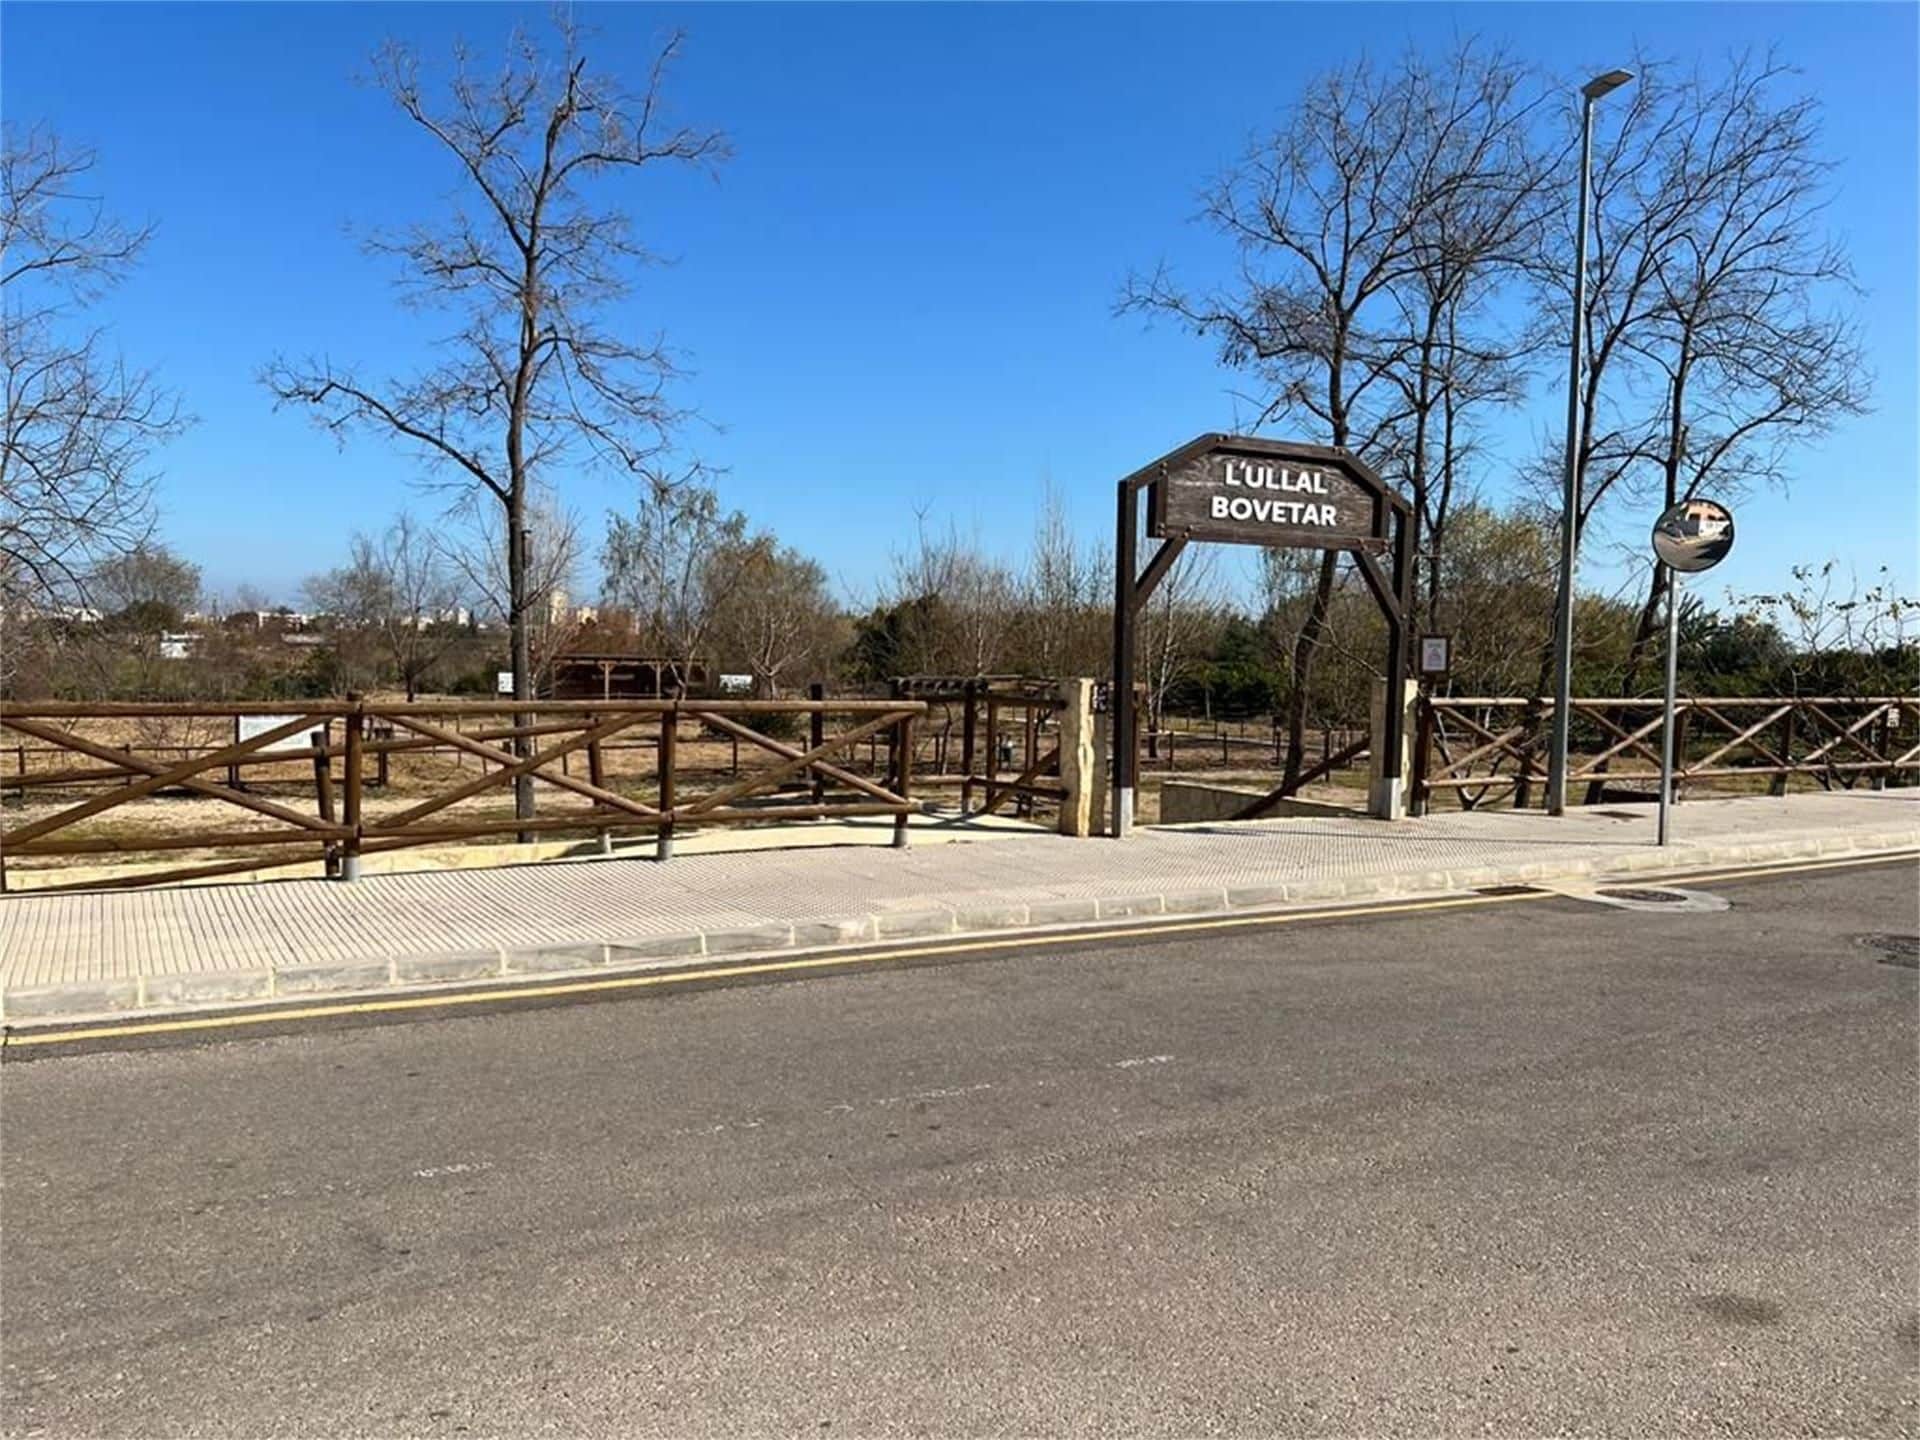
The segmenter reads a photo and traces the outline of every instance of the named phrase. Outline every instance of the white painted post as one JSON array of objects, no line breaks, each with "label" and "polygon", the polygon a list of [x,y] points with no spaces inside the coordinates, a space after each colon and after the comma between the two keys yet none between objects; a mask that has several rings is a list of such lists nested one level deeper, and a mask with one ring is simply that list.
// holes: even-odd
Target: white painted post
[{"label": "white painted post", "polygon": [[1417,726],[1418,681],[1410,679],[1404,683],[1402,696],[1403,720],[1400,731],[1401,756],[1397,775],[1390,778],[1386,775],[1386,756],[1384,743],[1388,682],[1379,679],[1373,683],[1370,723],[1368,812],[1375,818],[1394,820],[1407,818],[1405,781],[1412,768],[1412,745]]}]

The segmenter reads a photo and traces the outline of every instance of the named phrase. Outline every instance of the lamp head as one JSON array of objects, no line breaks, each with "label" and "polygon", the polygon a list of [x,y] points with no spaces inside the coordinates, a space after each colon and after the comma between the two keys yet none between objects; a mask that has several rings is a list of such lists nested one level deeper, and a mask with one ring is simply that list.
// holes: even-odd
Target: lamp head
[{"label": "lamp head", "polygon": [[1595,77],[1582,87],[1582,93],[1588,100],[1596,100],[1634,79],[1633,72],[1622,69],[1615,69]]}]

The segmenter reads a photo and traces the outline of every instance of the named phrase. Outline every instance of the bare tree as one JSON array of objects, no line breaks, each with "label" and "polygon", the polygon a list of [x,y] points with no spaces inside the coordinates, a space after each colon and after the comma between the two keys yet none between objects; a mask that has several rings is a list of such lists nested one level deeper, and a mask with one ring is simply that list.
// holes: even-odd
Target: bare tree
[{"label": "bare tree", "polygon": [[444,549],[404,510],[381,536],[353,535],[348,564],[308,581],[306,589],[317,609],[330,613],[339,628],[356,629],[372,640],[404,687],[408,701],[416,699],[420,686],[462,633],[463,585]]},{"label": "bare tree", "polygon": [[[579,455],[637,474],[662,450],[681,413],[666,396],[677,367],[662,340],[633,340],[631,320],[607,321],[630,292],[634,268],[653,259],[606,185],[657,164],[709,165],[724,156],[718,133],[668,124],[663,113],[663,78],[681,43],[676,35],[660,49],[638,94],[590,68],[577,32],[563,20],[552,60],[525,34],[515,34],[506,65],[486,76],[460,50],[444,104],[429,100],[414,53],[390,43],[376,59],[377,80],[404,115],[450,157],[468,199],[442,221],[374,239],[372,249],[399,262],[401,291],[415,304],[451,310],[459,319],[442,363],[409,378],[382,379],[327,363],[272,361],[262,376],[280,402],[309,407],[318,423],[337,434],[358,427],[386,436],[419,454],[452,484],[500,510],[515,699],[532,697],[533,587],[522,547],[534,478]],[[532,815],[532,780],[523,776],[516,792],[520,816]]]},{"label": "bare tree", "polygon": [[[1731,499],[1757,485],[1785,482],[1791,449],[1865,406],[1868,383],[1854,324],[1826,307],[1854,292],[1850,266],[1820,225],[1831,165],[1818,156],[1818,101],[1780,94],[1791,73],[1774,60],[1747,57],[1717,80],[1646,62],[1616,131],[1596,153],[1586,355],[1578,449],[1585,477],[1576,523],[1583,535],[1612,499],[1635,500],[1649,512],[1705,491]],[[1538,273],[1556,326],[1565,334],[1573,236],[1548,231]],[[1631,689],[1658,630],[1666,577],[1651,566],[1622,683]],[[1550,455],[1534,473],[1557,491],[1559,460]]]},{"label": "bare tree", "polygon": [[1774,592],[1729,596],[1748,621],[1768,627],[1784,639],[1788,652],[1784,678],[1792,693],[1858,693],[1863,685],[1871,695],[1891,676],[1899,694],[1911,694],[1920,683],[1920,650],[1912,637],[1913,622],[1920,617],[1920,597],[1902,594],[1888,568],[1882,566],[1864,592],[1853,573],[1840,575],[1838,563],[1831,559],[1820,564],[1795,566],[1789,571],[1790,584]]},{"label": "bare tree", "polygon": [[151,227],[131,228],[115,220],[87,187],[96,158],[91,151],[67,147],[48,129],[7,127],[0,139],[0,383],[4,388],[4,435],[0,437],[0,618],[86,604],[89,576],[103,563],[148,539],[153,521],[149,465],[154,449],[186,424],[176,401],[145,372],[131,368],[114,352],[104,330],[86,320],[86,308],[127,274],[150,237]]},{"label": "bare tree", "polygon": [[1074,533],[1062,497],[1049,485],[1044,493],[1027,566],[1020,579],[1018,651],[1023,668],[1048,678],[1104,675],[1110,664],[1111,626],[1111,555],[1100,543],[1083,544]]},{"label": "bare tree", "polygon": [[[578,636],[582,622],[570,598],[577,590],[581,560],[579,517],[538,484],[529,495],[519,547],[519,578],[531,698],[550,686],[555,658]],[[504,508],[490,503],[473,503],[456,512],[454,519],[464,522],[440,540],[439,547],[460,592],[472,600],[489,625],[507,625],[514,602],[514,575],[509,571]]]},{"label": "bare tree", "polygon": [[[1323,438],[1383,468],[1411,419],[1419,421],[1409,388],[1429,406],[1445,391],[1441,321],[1457,316],[1487,258],[1505,253],[1527,212],[1528,168],[1521,166],[1528,108],[1511,64],[1467,47],[1433,64],[1411,56],[1387,72],[1363,63],[1312,81],[1279,130],[1254,148],[1207,193],[1202,218],[1235,245],[1239,259],[1234,280],[1197,296],[1179,289],[1163,271],[1129,283],[1121,307],[1169,315],[1218,342],[1222,361],[1258,377],[1259,424],[1283,416],[1308,423]],[[1312,595],[1289,658],[1288,755],[1283,786],[1296,788],[1304,759],[1309,680],[1334,592],[1338,555],[1322,555]],[[1427,345],[1426,385],[1406,383],[1406,313],[1423,284],[1437,313]],[[1455,216],[1451,228],[1435,223],[1442,212]]]},{"label": "bare tree", "polygon": [[1496,318],[1498,299],[1536,252],[1549,167],[1542,159],[1533,134],[1544,91],[1504,55],[1467,52],[1444,69],[1411,68],[1402,80],[1426,101],[1414,142],[1401,153],[1404,204],[1423,218],[1412,236],[1411,262],[1389,292],[1393,314],[1378,341],[1383,352],[1396,356],[1386,375],[1399,391],[1406,418],[1383,468],[1413,506],[1413,544],[1430,620],[1440,610],[1448,523],[1455,501],[1471,489],[1475,422],[1483,406],[1516,406],[1524,397],[1523,363],[1540,338],[1537,327],[1502,325]]},{"label": "bare tree", "polygon": [[610,514],[602,553],[606,599],[631,612],[639,629],[659,657],[667,660],[682,687],[690,681],[693,663],[707,658],[708,642],[721,610],[745,577],[739,569],[714,564],[715,557],[745,541],[746,518],[737,511],[725,511],[705,472],[696,466],[674,475],[653,467],[643,477],[633,516]]},{"label": "bare tree", "polygon": [[929,531],[924,513],[917,517],[915,548],[893,555],[893,573],[882,603],[903,622],[895,651],[900,672],[974,676],[995,673],[1009,656],[1018,597],[1015,579],[1006,567],[985,554],[974,538],[964,536],[950,523],[944,533]]},{"label": "bare tree", "polygon": [[712,576],[711,588],[724,596],[717,605],[713,644],[721,653],[744,663],[752,676],[755,698],[777,698],[784,682],[822,671],[844,639],[844,619],[829,593],[825,572],[818,563],[762,533],[722,547],[707,560],[708,569],[725,573]]},{"label": "bare tree", "polygon": [[201,597],[201,569],[157,542],[143,542],[98,564],[89,578],[93,597],[103,616],[156,630],[178,628],[198,605]]},{"label": "bare tree", "polygon": [[1167,698],[1173,688],[1190,677],[1198,663],[1210,652],[1223,622],[1225,608],[1217,574],[1218,552],[1190,546],[1175,560],[1141,612],[1139,622],[1140,672],[1145,686],[1149,730],[1162,730]]}]

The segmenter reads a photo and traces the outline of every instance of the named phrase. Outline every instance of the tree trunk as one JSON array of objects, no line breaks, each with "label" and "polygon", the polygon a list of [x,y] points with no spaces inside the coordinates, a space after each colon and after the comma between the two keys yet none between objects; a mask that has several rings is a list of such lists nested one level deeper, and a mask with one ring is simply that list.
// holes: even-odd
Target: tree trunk
[{"label": "tree trunk", "polygon": [[[508,599],[513,697],[517,702],[533,699],[528,600],[528,539],[525,526],[526,508],[524,486],[516,483],[507,504]],[[515,819],[528,820],[536,815],[532,776],[522,773],[515,781]],[[516,757],[525,758],[530,752],[530,738],[516,733],[512,746]],[[516,732],[531,727],[532,715],[521,711],[514,716],[513,726]],[[531,841],[531,832],[519,832],[520,844]]]},{"label": "tree trunk", "polygon": [[[1684,399],[1691,360],[1691,332],[1683,340],[1670,392],[1669,441],[1667,452],[1663,460],[1665,508],[1669,509],[1679,501],[1679,478],[1686,447],[1686,427],[1683,420]],[[1660,629],[1662,600],[1666,593],[1668,578],[1663,566],[1657,563],[1652,568],[1648,594],[1637,621],[1621,689],[1623,697],[1634,694],[1642,664],[1652,648],[1653,639]]]}]

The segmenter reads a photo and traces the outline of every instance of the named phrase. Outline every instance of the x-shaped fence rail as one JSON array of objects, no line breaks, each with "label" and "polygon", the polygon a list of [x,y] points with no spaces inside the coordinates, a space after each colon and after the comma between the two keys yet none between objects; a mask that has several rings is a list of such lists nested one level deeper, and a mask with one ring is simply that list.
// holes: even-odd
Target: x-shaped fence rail
[{"label": "x-shaped fence rail", "polygon": [[[1826,789],[1920,778],[1920,702],[1912,697],[1685,697],[1676,702],[1675,783],[1762,778],[1776,794],[1784,792],[1792,776],[1803,776]],[[1526,697],[1422,697],[1416,738],[1414,792],[1417,808],[1450,791],[1464,810],[1507,795],[1522,808],[1546,773],[1553,701]],[[1570,710],[1569,786],[1659,781],[1662,711],[1659,699],[1575,699]]]}]

